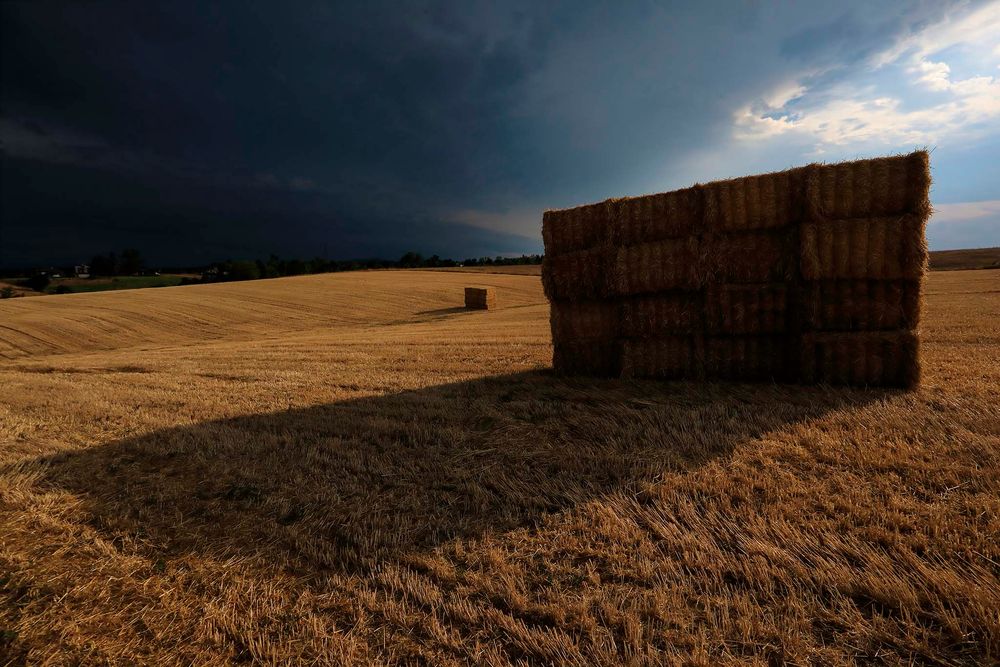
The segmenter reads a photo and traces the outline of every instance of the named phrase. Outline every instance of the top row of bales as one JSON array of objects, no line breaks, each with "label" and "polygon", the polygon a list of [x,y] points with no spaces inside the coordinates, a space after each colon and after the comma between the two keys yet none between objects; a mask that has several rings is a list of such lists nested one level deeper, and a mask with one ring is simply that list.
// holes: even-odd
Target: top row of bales
[{"label": "top row of bales", "polygon": [[923,228],[930,211],[928,193],[930,178],[926,151],[909,155],[831,165],[812,165],[783,172],[720,181],[667,193],[619,199],[562,210],[547,211],[542,218],[546,260],[542,276],[549,299],[596,299],[676,289],[697,289],[713,283],[809,279],[919,279],[925,270],[926,256]]},{"label": "top row of bales", "polygon": [[546,211],[543,217],[543,236],[546,258],[603,246],[626,246],[709,233],[774,229],[802,222],[856,218],[873,218],[911,214],[925,220],[930,211],[928,192],[930,178],[927,152],[921,151],[909,155],[828,165],[812,165],[786,171],[719,181],[665,193],[617,199],[567,209]]}]

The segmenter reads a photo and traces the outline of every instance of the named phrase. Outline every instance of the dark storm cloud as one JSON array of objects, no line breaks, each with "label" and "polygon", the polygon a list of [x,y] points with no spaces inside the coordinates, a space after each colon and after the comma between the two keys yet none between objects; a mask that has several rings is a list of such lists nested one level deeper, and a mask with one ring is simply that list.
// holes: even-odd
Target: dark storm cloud
[{"label": "dark storm cloud", "polygon": [[0,264],[66,261],[108,248],[136,244],[161,261],[262,255],[272,251],[305,255],[325,250],[332,256],[393,255],[409,248],[452,255],[537,251],[541,209],[673,185],[678,158],[709,144],[727,130],[735,108],[802,69],[841,66],[938,11],[937,6],[867,9],[735,4],[673,6],[655,2],[628,5],[505,3],[325,3],[299,2],[9,2],[1,5],[0,134],[3,154],[3,218],[0,222]]}]

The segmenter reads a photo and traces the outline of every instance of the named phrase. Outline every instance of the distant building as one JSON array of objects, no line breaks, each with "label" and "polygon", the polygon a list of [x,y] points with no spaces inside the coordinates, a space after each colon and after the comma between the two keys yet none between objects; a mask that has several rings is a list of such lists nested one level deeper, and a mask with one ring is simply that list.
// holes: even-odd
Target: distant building
[{"label": "distant building", "polygon": [[90,266],[85,264],[84,264],[74,266],[74,273],[76,277],[81,278],[90,278]]}]

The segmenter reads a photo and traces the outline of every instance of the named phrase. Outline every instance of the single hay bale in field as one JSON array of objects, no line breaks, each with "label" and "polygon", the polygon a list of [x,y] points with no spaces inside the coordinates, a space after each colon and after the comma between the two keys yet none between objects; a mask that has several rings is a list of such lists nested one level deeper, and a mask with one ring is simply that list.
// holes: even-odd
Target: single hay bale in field
[{"label": "single hay bale in field", "polygon": [[845,219],[804,223],[800,230],[800,264],[802,277],[807,280],[832,279],[920,279],[926,270],[927,250],[924,232],[924,221],[915,214],[890,217]]},{"label": "single hay bale in field", "polygon": [[691,334],[700,332],[702,328],[703,298],[701,292],[674,292],[635,296],[624,299],[621,305],[621,335],[630,338],[652,338],[680,334]]},{"label": "single hay bale in field", "polygon": [[612,243],[617,246],[629,246],[687,236],[695,230],[701,218],[701,206],[699,190],[694,187],[671,192],[617,200],[613,206],[614,216],[611,235]]},{"label": "single hay bale in field", "polygon": [[927,151],[919,151],[908,155],[862,160],[830,165],[814,165],[808,169],[806,180],[807,215],[813,220],[887,216],[910,213],[926,219],[930,212],[929,193],[930,180],[929,157]]},{"label": "single hay bale in field", "polygon": [[622,296],[694,288],[698,286],[695,268],[699,254],[699,239],[695,235],[679,239],[672,239],[632,246],[627,246],[617,249],[610,272],[610,289],[612,294]]},{"label": "single hay bale in field", "polygon": [[783,281],[794,276],[795,263],[793,237],[791,230],[777,230],[773,231],[745,232],[706,235],[701,241],[697,265],[694,269],[697,274],[696,282],[701,285],[728,283],[759,283]]},{"label": "single hay bale in field", "polygon": [[733,284],[711,285],[706,288],[705,297],[705,315],[707,332],[717,334],[755,334],[782,333],[786,331],[789,306],[789,289],[784,283],[764,283],[760,284]]},{"label": "single hay bale in field", "polygon": [[804,214],[804,196],[806,167],[786,171],[713,182],[701,187],[704,200],[704,221],[706,229],[717,231],[729,231],[762,229],[780,227],[799,222]]},{"label": "single hay bale in field", "polygon": [[609,284],[608,269],[610,252],[604,248],[596,248],[544,258],[542,266],[542,278],[545,294],[550,301],[563,300],[592,300],[606,297],[609,292]]},{"label": "single hay bale in field", "polygon": [[464,289],[465,303],[465,307],[469,309],[481,309],[490,310],[496,308],[496,292],[494,288],[490,287],[485,288],[467,287]]},{"label": "single hay bale in field", "polygon": [[614,204],[611,200],[567,209],[546,211],[543,215],[542,233],[546,256],[554,256],[566,253],[589,249],[606,243],[609,237]]},{"label": "single hay bale in field", "polygon": [[622,320],[619,304],[611,301],[584,301],[576,302],[554,301],[550,307],[550,321],[553,341],[563,342],[596,340],[611,341],[619,336]]},{"label": "single hay bale in field", "polygon": [[806,328],[817,331],[860,331],[914,329],[919,324],[920,295],[920,282],[915,280],[823,280],[804,284],[801,302],[803,323]]},{"label": "single hay bale in field", "polygon": [[847,384],[860,386],[871,385],[896,386],[910,388],[918,384],[920,375],[919,340],[913,331],[893,331],[889,332],[819,333],[803,334],[800,341],[800,371],[802,381],[811,383]]},{"label": "single hay bale in field", "polygon": [[789,351],[795,349],[786,336],[728,336],[707,338],[705,349],[705,377],[711,379],[768,380],[776,381],[788,379],[790,369],[794,367],[794,360],[789,358]]},{"label": "single hay bale in field", "polygon": [[670,336],[656,338],[630,339],[623,341],[621,365],[621,377],[672,379],[695,379],[703,377],[704,351],[704,342],[700,336]]},{"label": "single hay bale in field", "polygon": [[622,342],[616,341],[553,341],[553,367],[557,373],[569,375],[585,375],[605,377],[618,377],[621,372]]}]

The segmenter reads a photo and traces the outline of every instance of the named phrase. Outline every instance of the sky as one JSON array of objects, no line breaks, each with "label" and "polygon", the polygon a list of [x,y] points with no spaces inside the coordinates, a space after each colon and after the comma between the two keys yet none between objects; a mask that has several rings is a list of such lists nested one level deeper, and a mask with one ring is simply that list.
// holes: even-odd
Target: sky
[{"label": "sky", "polygon": [[935,214],[927,230],[931,249],[1000,246],[1000,4],[992,2],[641,2],[356,2],[138,2],[33,0],[0,4],[0,267],[79,263],[96,253],[135,246],[153,264],[193,265],[226,259],[267,257],[394,258],[409,250],[455,258],[540,252],[542,211],[824,161],[871,157],[926,148],[931,152]]}]

